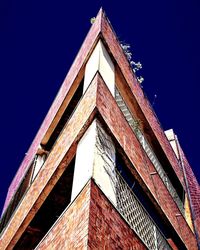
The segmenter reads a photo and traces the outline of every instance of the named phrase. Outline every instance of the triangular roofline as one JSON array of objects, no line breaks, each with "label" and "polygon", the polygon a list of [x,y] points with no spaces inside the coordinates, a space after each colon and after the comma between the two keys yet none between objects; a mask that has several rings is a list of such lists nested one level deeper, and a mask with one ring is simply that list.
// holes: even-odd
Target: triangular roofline
[{"label": "triangular roofline", "polygon": [[4,208],[4,212],[12,197],[19,185],[27,169],[31,163],[41,144],[45,144],[53,131],[77,88],[81,80],[87,60],[99,39],[101,39],[106,46],[110,54],[115,61],[116,69],[119,73],[116,79],[116,85],[123,81],[123,87],[126,86],[126,92],[123,93],[130,96],[129,97],[136,107],[140,112],[143,117],[146,120],[151,131],[157,139],[165,153],[168,154],[170,162],[178,176],[182,180],[182,174],[176,157],[174,152],[170,146],[168,141],[152,108],[148,100],[145,96],[136,78],[117,37],[102,7],[97,14],[95,22],[91,27],[74,61],[64,81],[40,128],[16,174],[10,186]]},{"label": "triangular roofline", "polygon": [[[116,85],[122,92],[123,96],[127,101],[131,99],[132,105],[131,103],[132,109],[139,109],[142,117],[146,120],[148,126],[151,130],[151,132],[157,139],[162,149],[169,158],[171,164],[179,178],[183,181],[182,175],[179,164],[174,152],[171,147],[149,102],[140,86],[126,57],[114,31],[102,8],[101,8],[96,18],[95,22],[92,26],[81,47],[58,93],[34,140],[25,157],[10,187],[4,209],[5,210],[8,204],[19,185],[27,169],[30,165],[41,144],[45,144],[55,128],[69,102],[76,90],[84,74],[84,69],[88,59],[99,39],[104,43],[110,55],[114,60],[116,68]],[[97,109],[101,106],[97,103],[100,99],[98,95],[98,91],[97,88],[92,101],[90,100],[92,105],[88,111],[88,115],[82,123],[83,127],[82,131],[77,132],[77,136],[80,136],[86,130],[85,123],[89,124],[96,114],[96,113],[101,111]],[[100,86],[100,76],[95,86]],[[66,152],[63,152],[63,156],[58,156],[58,160],[59,162]],[[76,138],[70,138],[73,144]],[[93,92],[90,92],[90,97],[92,96]],[[54,179],[59,179],[59,175]],[[38,196],[42,194],[38,192]],[[37,210],[39,206],[34,208]],[[59,174],[62,174],[61,169]]]},{"label": "triangular roofline", "polygon": [[77,88],[80,81],[80,73],[84,71],[84,68],[88,58],[99,38],[101,31],[101,25],[103,16],[104,16],[102,7],[97,14],[95,22],[91,27],[86,37],[83,42],[81,47],[64,80],[51,106],[40,127],[20,166],[11,183],[9,188],[3,210],[3,214],[7,207],[18,187],[29,166],[33,160],[35,155],[40,147],[41,142],[44,143],[53,131],[56,125],[63,113],[70,100]]}]

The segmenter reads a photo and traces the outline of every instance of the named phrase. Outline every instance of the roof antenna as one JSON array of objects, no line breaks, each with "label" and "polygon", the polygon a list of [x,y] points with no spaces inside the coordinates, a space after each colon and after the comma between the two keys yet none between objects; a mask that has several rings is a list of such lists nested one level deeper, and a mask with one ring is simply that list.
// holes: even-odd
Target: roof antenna
[{"label": "roof antenna", "polygon": [[152,105],[152,107],[154,107],[156,100],[157,96],[158,95],[154,94],[154,99]]}]

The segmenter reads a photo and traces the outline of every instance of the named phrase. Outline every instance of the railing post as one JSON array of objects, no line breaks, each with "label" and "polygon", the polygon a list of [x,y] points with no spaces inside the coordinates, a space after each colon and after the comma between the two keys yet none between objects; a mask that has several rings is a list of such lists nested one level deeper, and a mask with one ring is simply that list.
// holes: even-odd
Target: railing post
[{"label": "railing post", "polygon": [[124,218],[133,230],[137,233],[140,238],[148,248],[148,249],[155,250],[163,249],[167,250],[171,250],[171,248],[164,236],[159,230],[154,222],[146,210],[137,198],[129,186],[118,171],[116,170],[117,187],[116,192],[117,190],[117,208],[119,212]]},{"label": "railing post", "polygon": [[155,225],[153,226],[154,234],[155,246],[155,250],[158,250],[158,246],[157,235],[157,229]]}]

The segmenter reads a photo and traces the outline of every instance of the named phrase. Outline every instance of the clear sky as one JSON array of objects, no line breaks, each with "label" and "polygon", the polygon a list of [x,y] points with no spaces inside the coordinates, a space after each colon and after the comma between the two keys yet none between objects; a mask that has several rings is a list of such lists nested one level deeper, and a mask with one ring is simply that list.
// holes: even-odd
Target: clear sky
[{"label": "clear sky", "polygon": [[139,61],[144,65],[140,73],[145,78],[143,88],[152,104],[154,100],[154,95],[158,95],[153,106],[164,129],[173,128],[199,181],[200,179],[199,136],[199,122],[200,108],[199,99],[200,43],[200,0],[155,0],[101,1],[33,0],[0,0],[0,112],[1,116],[0,129],[1,133],[0,154],[1,158],[0,165],[1,172],[0,177],[0,211],[3,205],[8,187],[43,120],[91,25],[90,18],[96,15],[100,7],[104,8],[120,41],[131,44],[134,61]]}]

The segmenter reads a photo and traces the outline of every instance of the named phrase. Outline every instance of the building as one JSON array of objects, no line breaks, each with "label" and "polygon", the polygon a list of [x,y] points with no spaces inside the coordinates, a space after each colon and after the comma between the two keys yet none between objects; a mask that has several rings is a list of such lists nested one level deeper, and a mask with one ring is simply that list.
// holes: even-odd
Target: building
[{"label": "building", "polygon": [[62,86],[31,146],[18,171],[10,187],[5,204],[0,226],[1,233],[0,240],[0,249],[126,249],[198,249],[200,230],[200,192],[198,183],[172,129],[164,132],[149,102],[145,96],[134,74],[130,64],[105,14],[101,9],[64,81]]}]

